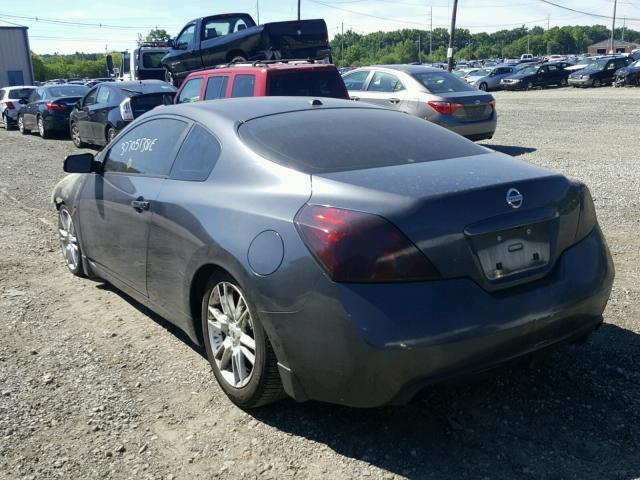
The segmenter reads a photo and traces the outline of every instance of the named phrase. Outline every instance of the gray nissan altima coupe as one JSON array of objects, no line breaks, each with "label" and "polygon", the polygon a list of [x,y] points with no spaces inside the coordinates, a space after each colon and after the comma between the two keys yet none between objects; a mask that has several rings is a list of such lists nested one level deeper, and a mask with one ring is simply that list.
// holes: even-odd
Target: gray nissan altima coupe
[{"label": "gray nissan altima coupe", "polygon": [[159,107],[135,120],[98,155],[83,154],[66,157],[64,170],[71,173],[56,186],[52,197],[59,212],[59,230],[65,261],[72,274],[105,280],[175,324],[205,349],[218,383],[234,403],[245,408],[263,405],[288,395],[299,401],[311,399],[359,407],[404,403],[427,385],[484,371],[560,344],[583,341],[600,326],[614,276],[612,260],[596,219],[593,201],[586,185],[477,145],[434,124],[397,111],[335,99],[268,97],[235,99]]}]

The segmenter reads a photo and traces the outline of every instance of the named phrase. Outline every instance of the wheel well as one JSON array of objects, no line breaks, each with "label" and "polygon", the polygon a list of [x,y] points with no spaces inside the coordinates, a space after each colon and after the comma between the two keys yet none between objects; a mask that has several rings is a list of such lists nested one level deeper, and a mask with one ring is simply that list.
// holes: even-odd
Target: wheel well
[{"label": "wheel well", "polygon": [[225,273],[231,275],[226,270],[219,266],[214,264],[208,264],[200,267],[196,272],[191,282],[189,303],[194,329],[201,344],[204,342],[201,318],[201,302],[205,289],[207,281],[214,273]]},{"label": "wheel well", "polygon": [[227,56],[227,62],[230,62],[233,58],[237,56],[241,56],[245,58],[246,59],[247,57],[243,51],[239,50],[232,50]]}]

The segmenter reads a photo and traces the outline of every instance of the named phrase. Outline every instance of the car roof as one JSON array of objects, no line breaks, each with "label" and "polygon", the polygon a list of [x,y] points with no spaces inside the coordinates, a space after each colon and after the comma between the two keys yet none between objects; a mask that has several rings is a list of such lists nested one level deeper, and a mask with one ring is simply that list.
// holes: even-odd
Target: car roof
[{"label": "car roof", "polygon": [[145,115],[148,119],[152,116],[172,114],[186,117],[199,122],[215,131],[216,127],[225,121],[230,124],[243,123],[259,117],[299,111],[344,108],[377,109],[388,110],[372,104],[363,105],[347,100],[319,97],[290,97],[284,96],[270,97],[251,97],[220,99],[213,101],[208,101],[187,103],[157,107]]},{"label": "car roof", "polygon": [[234,73],[238,74],[249,73],[263,73],[267,74],[272,71],[283,72],[297,72],[305,70],[337,70],[336,66],[332,64],[316,63],[310,63],[306,61],[294,61],[290,62],[280,62],[276,63],[262,62],[227,64],[214,68],[191,73],[187,78],[191,78],[211,75],[215,74]]},{"label": "car roof", "polygon": [[[172,87],[164,81],[158,80],[140,80],[138,81],[107,82],[101,82],[97,85],[104,86],[111,88],[115,88],[119,90],[137,91],[143,93],[148,90],[152,90],[154,93],[158,91],[157,88],[161,86]],[[175,91],[175,87],[173,86],[171,91]]]},{"label": "car roof", "polygon": [[372,68],[393,70],[398,71],[409,74],[421,73],[430,72],[443,72],[443,69],[422,65],[400,64],[393,64],[391,65],[373,65],[370,67],[361,67],[364,68]]}]

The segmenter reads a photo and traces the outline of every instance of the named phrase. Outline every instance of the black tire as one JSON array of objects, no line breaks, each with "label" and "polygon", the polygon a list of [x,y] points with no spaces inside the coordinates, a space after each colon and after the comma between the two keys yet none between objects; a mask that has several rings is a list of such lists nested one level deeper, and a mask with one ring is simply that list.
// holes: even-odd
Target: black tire
[{"label": "black tire", "polygon": [[562,79],[561,79],[560,83],[560,87],[567,87],[568,85],[568,79],[564,78]]},{"label": "black tire", "polygon": [[598,88],[602,86],[602,82],[598,79],[595,79],[593,82],[593,86],[594,88]]},{"label": "black tire", "polygon": [[177,88],[181,85],[177,82],[170,71],[165,69],[165,81],[171,85]]},{"label": "black tire", "polygon": [[[207,356],[217,381],[221,388],[232,402],[241,408],[247,409],[259,407],[280,400],[286,396],[283,389],[277,365],[277,359],[264,329],[261,324],[256,310],[251,301],[235,279],[222,271],[211,276],[208,281],[201,302],[201,317],[203,338]],[[215,288],[222,283],[230,284],[241,292],[251,316],[251,330],[255,343],[255,361],[247,385],[237,388],[229,383],[224,377],[216,362],[213,351],[212,339],[209,327],[209,302]],[[230,334],[226,337],[231,338]]]},{"label": "black tire", "polygon": [[106,138],[107,144],[108,144],[115,138],[117,134],[115,129],[112,127],[108,127],[106,133]]},{"label": "black tire", "polygon": [[530,82],[528,82],[525,86],[525,90],[528,91],[532,90],[534,88],[532,83]]},{"label": "black tire", "polygon": [[[63,204],[59,207],[58,226],[59,234],[63,256],[66,266],[73,275],[80,277],[85,277],[86,273],[84,270],[82,262],[82,253],[78,234],[70,210]],[[67,242],[75,245],[77,249],[76,262],[70,262],[70,258],[66,250],[65,237]],[[69,240],[69,235],[73,235],[75,241]],[[66,215],[70,221],[70,225],[65,219]],[[66,235],[62,233],[66,231]]]},{"label": "black tire", "polygon": [[12,124],[10,122],[6,114],[3,114],[3,124],[4,128],[8,131],[13,129],[14,128]]},{"label": "black tire", "polygon": [[18,128],[19,132],[23,135],[27,135],[30,134],[30,131],[25,128],[24,125],[24,119],[23,115],[19,115],[18,118]]},{"label": "black tire", "polygon": [[47,139],[51,137],[51,133],[47,130],[43,120],[41,116],[39,115],[36,120],[36,123],[38,128],[38,132],[42,139]]},{"label": "black tire", "polygon": [[487,92],[489,90],[488,85],[486,82],[482,82],[479,86],[479,90]]},{"label": "black tire", "polygon": [[71,123],[70,128],[70,133],[72,141],[77,148],[84,148],[88,145],[86,143],[82,141],[77,124],[75,123]]}]

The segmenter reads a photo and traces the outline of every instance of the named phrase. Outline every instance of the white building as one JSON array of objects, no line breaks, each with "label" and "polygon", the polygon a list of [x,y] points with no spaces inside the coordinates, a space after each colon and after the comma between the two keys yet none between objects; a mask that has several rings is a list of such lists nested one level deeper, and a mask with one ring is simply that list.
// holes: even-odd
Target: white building
[{"label": "white building", "polygon": [[8,25],[0,23],[0,87],[19,85],[33,85],[34,81],[33,70],[31,59],[28,35],[28,27],[16,25]]}]

